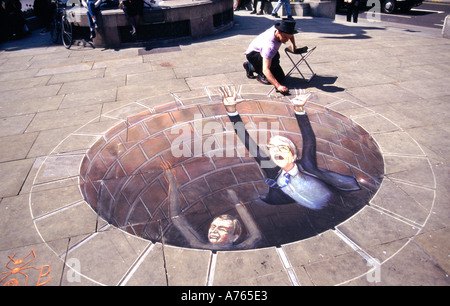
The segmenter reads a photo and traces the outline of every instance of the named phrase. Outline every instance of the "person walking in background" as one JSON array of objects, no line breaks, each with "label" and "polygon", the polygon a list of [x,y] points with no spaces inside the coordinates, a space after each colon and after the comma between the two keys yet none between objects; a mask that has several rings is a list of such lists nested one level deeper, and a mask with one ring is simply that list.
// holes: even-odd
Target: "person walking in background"
[{"label": "person walking in background", "polygon": [[5,0],[1,2],[1,16],[2,32],[0,36],[5,40],[24,37],[30,33],[28,26],[27,27],[26,21],[23,15],[21,2],[18,0]]},{"label": "person walking in background", "polygon": [[33,6],[34,11],[36,16],[39,20],[44,28],[40,34],[44,34],[49,31],[52,17],[51,15],[51,11],[50,0],[35,0]]},{"label": "person walking in background", "polygon": [[127,17],[129,22],[132,27],[132,29],[129,33],[134,37],[136,37],[137,28],[140,22],[141,18],[143,14],[144,2],[143,0],[121,0],[119,4],[119,8],[123,9],[123,10]]},{"label": "person walking in background", "polygon": [[242,0],[236,0],[234,7],[234,11],[240,11],[238,10],[242,9]]},{"label": "person walking in background", "polygon": [[347,6],[347,22],[351,22],[353,16],[353,22],[356,23],[358,22],[358,18],[359,10],[360,0],[344,0]]},{"label": "person walking in background", "polygon": [[[254,9],[251,13],[251,14],[264,15],[264,10],[267,0],[258,0],[254,0],[254,5],[253,3]],[[258,1],[260,1],[261,2],[260,11],[261,12],[257,13],[257,7]]]},{"label": "person walking in background", "polygon": [[272,16],[276,18],[280,18],[277,13],[278,11],[282,6],[284,4],[286,12],[287,17],[288,19],[292,19],[292,15],[291,11],[290,0],[279,0],[276,6],[272,12]]}]

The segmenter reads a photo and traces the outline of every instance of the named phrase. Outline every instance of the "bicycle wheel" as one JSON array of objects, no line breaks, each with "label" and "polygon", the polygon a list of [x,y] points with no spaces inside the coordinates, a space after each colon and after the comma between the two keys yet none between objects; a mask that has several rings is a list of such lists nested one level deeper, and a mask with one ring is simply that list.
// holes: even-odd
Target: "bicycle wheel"
[{"label": "bicycle wheel", "polygon": [[72,43],[72,25],[65,15],[63,15],[62,18],[62,25],[61,23],[62,29],[62,41],[64,46],[68,49],[71,47]]}]

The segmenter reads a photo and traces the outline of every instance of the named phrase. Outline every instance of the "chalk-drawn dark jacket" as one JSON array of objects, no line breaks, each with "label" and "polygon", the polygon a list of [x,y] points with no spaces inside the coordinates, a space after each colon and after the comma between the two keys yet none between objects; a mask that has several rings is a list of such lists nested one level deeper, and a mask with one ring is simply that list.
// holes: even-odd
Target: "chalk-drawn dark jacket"
[{"label": "chalk-drawn dark jacket", "polygon": [[[340,191],[352,191],[359,190],[360,187],[355,178],[337,173],[329,170],[317,167],[316,148],[316,139],[307,114],[295,114],[303,139],[303,144],[302,157],[296,161],[299,171],[305,175],[308,175],[316,178]],[[236,133],[251,155],[253,156],[260,166],[264,162],[262,169],[265,173],[268,179],[277,180],[282,171],[281,168],[272,163],[268,154],[261,154],[261,149],[250,136],[244,125],[239,114],[228,114],[230,121],[233,122]],[[260,198],[268,204],[275,205],[288,204],[295,203],[295,200],[286,194],[279,188],[273,187],[269,187],[269,192]],[[272,165],[267,167],[268,162]]]}]

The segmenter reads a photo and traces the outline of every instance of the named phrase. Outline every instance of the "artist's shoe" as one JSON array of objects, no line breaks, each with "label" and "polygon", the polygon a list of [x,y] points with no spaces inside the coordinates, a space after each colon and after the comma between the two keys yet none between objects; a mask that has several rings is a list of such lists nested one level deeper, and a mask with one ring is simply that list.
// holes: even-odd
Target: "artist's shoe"
[{"label": "artist's shoe", "polygon": [[264,75],[258,74],[257,78],[256,76],[257,81],[258,81],[263,84],[266,85],[270,85],[270,83],[266,78]]},{"label": "artist's shoe", "polygon": [[243,66],[246,71],[247,78],[251,79],[255,79],[255,77],[250,67],[248,66],[250,66],[248,62],[244,62]]}]

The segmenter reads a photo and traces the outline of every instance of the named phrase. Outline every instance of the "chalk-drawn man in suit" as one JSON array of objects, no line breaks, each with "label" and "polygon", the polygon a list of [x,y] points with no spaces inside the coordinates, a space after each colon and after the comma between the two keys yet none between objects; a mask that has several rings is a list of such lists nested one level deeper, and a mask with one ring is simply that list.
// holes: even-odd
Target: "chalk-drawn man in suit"
[{"label": "chalk-drawn man in suit", "polygon": [[298,158],[295,144],[288,138],[278,135],[271,138],[268,145],[269,154],[265,154],[249,135],[236,108],[236,104],[244,100],[238,101],[235,88],[223,87],[220,90],[229,119],[234,125],[235,132],[246,147],[249,152],[261,166],[267,178],[266,182],[269,187],[269,193],[260,198],[267,204],[276,205],[296,203],[313,210],[319,210],[327,206],[332,199],[335,192],[360,190],[360,187],[355,178],[324,169],[318,167],[316,153],[316,139],[307,114],[303,108],[312,95],[302,90],[292,101],[296,117],[303,139],[302,157]]}]

